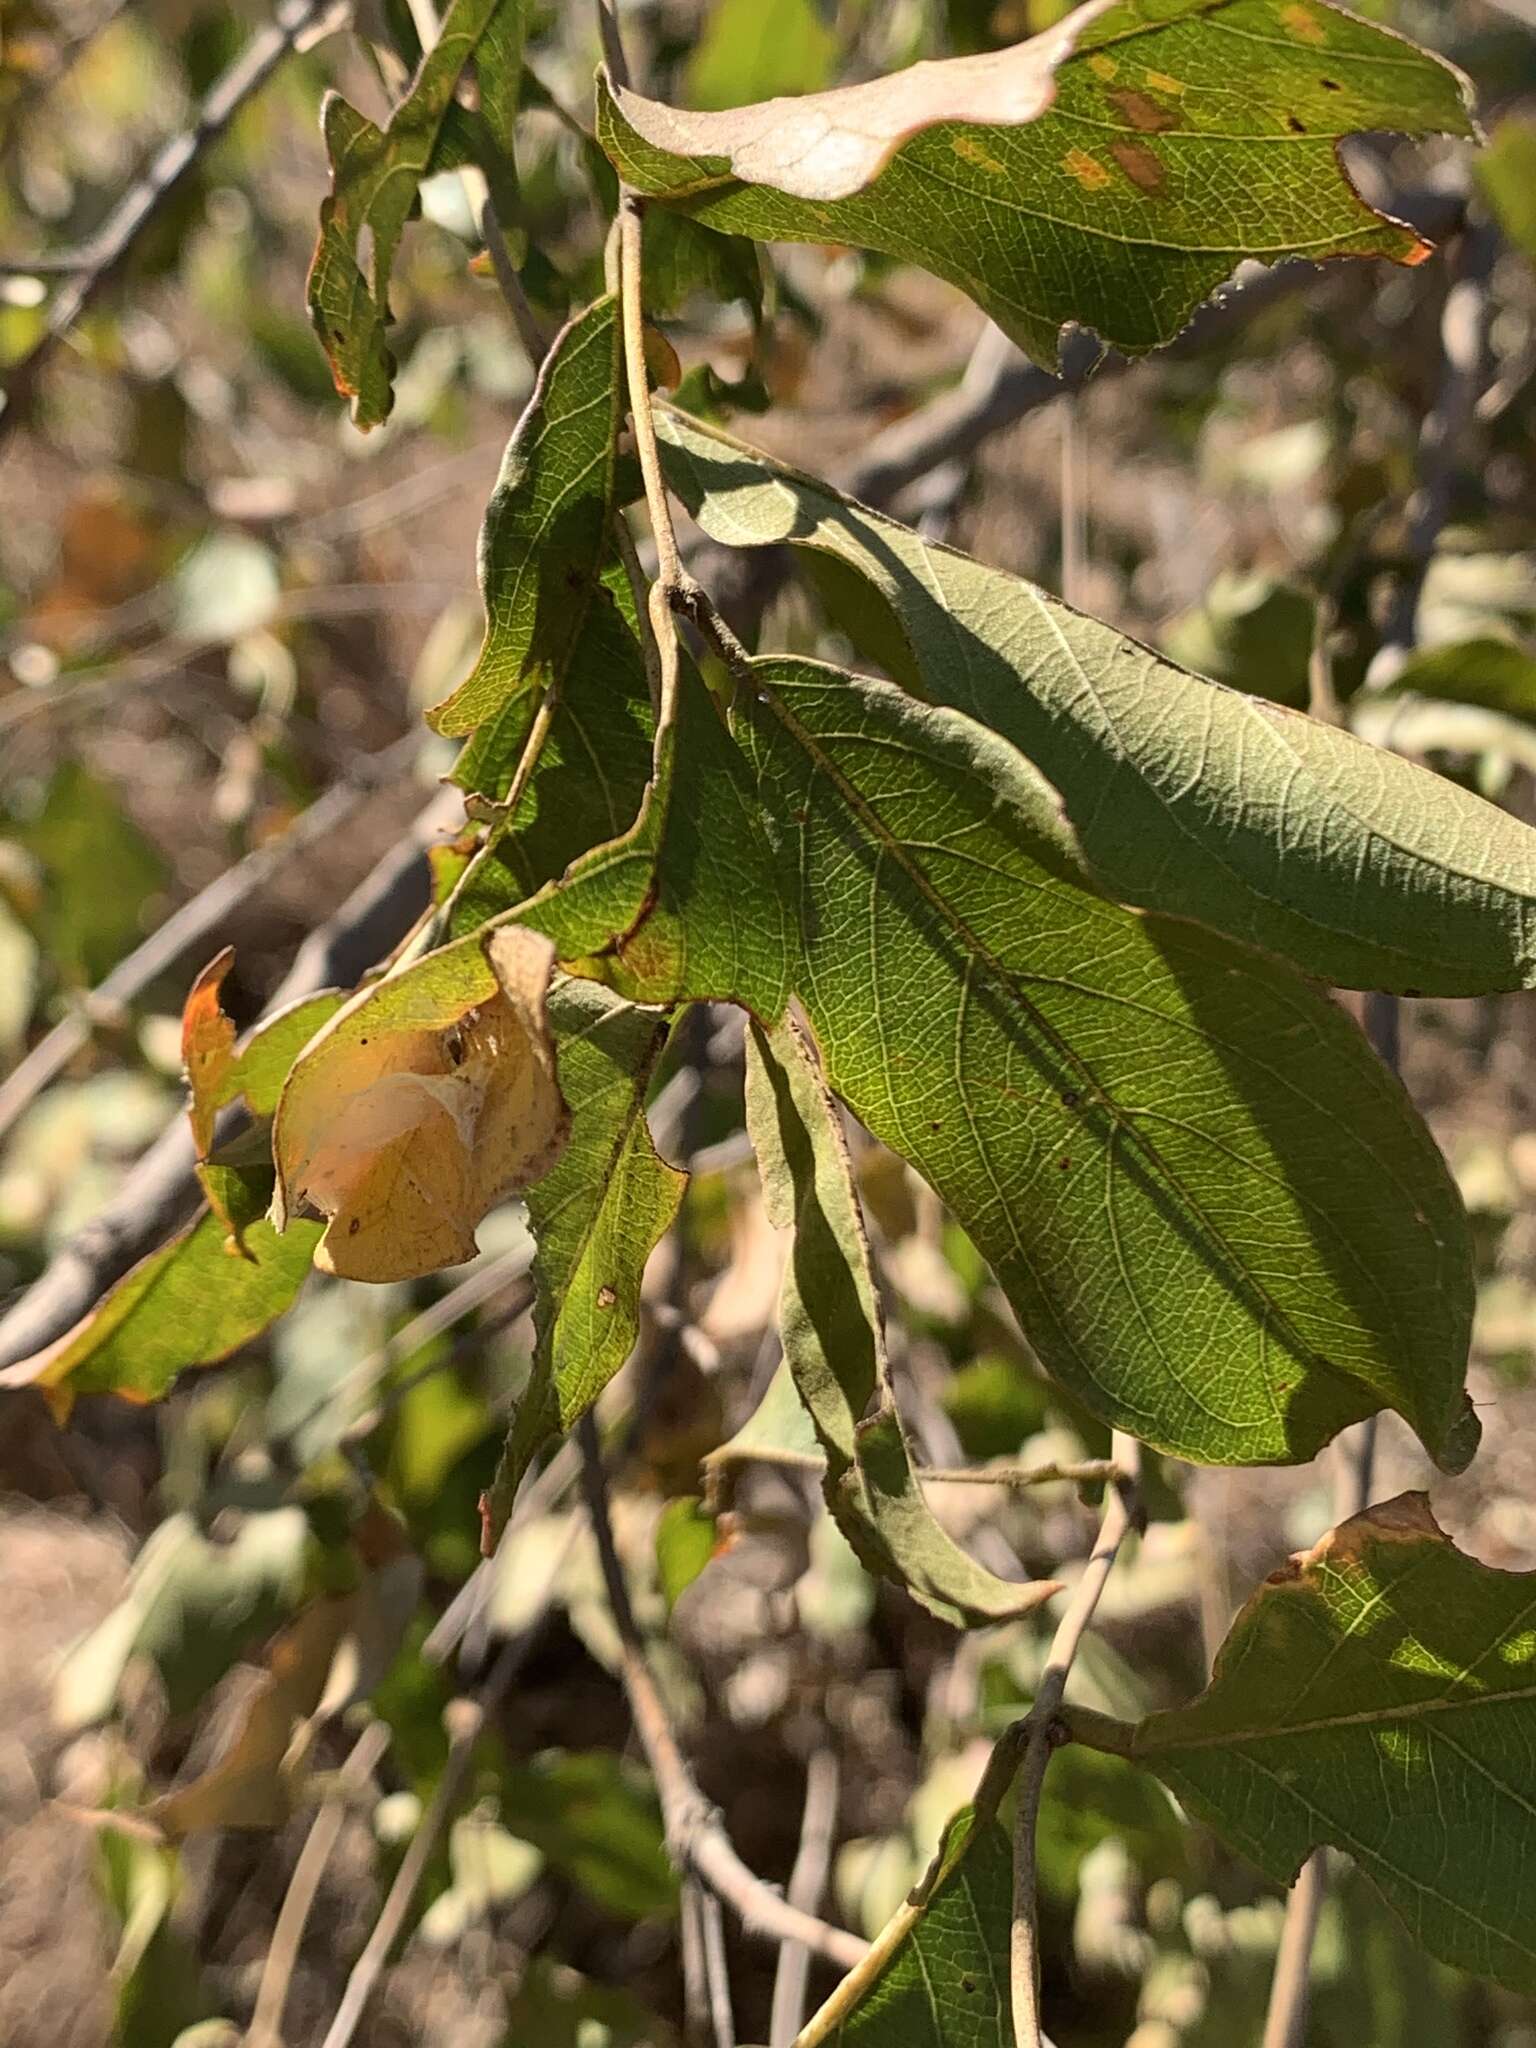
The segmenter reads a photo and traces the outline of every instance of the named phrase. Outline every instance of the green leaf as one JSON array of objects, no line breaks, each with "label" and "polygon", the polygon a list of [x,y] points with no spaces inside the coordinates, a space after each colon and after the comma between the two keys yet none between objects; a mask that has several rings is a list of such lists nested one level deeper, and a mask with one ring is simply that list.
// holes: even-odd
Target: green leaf
[{"label": "green leaf", "polygon": [[257,1336],[290,1307],[310,1269],[320,1232],[316,1225],[301,1221],[280,1236],[262,1213],[272,1185],[270,1174],[254,1181],[254,1201],[247,1196],[240,1210],[244,1254],[228,1249],[226,1222],[207,1212],[176,1237],[132,1268],[81,1322],[47,1349],[0,1372],[0,1386],[35,1385],[42,1389],[60,1422],[66,1419],[78,1394],[106,1392],[140,1403],[162,1399],[185,1369],[220,1361]]},{"label": "green leaf", "polygon": [[1315,604],[1309,595],[1297,586],[1265,574],[1223,571],[1214,579],[1198,606],[1170,622],[1159,636],[1162,649],[1178,663],[1242,691],[1297,708],[1305,708],[1309,697],[1309,669],[1315,625]]},{"label": "green leaf", "polygon": [[629,1356],[638,1335],[640,1290],[647,1259],[674,1220],[688,1176],[657,1155],[644,1116],[645,1096],[668,1035],[668,1023],[657,1011],[638,1008],[591,981],[557,984],[550,997],[550,1021],[558,1044],[561,1087],[571,1112],[571,1136],[564,1155],[550,1174],[527,1194],[529,1221],[538,1247],[532,1270],[535,1286],[535,1351],[529,1384],[515,1416],[489,1504],[492,1532],[499,1534],[519,1482],[531,1461],[552,1437],[574,1426]]},{"label": "green leaf", "polygon": [[631,1919],[673,1916],[677,1908],[677,1879],[667,1855],[654,1792],[647,1774],[610,1751],[554,1751],[526,1765],[510,1766],[502,1776],[503,1817],[511,1830],[538,1849],[604,1910]]},{"label": "green leaf", "polygon": [[1536,121],[1526,116],[1508,115],[1499,122],[1473,168],[1483,195],[1506,236],[1531,264],[1536,265]]},{"label": "green leaf", "polygon": [[49,780],[39,815],[16,834],[42,866],[45,886],[35,923],[45,948],[59,973],[77,986],[93,986],[144,937],[146,900],[165,883],[165,868],[158,852],[125,812],[113,787],[74,760],[62,762]]},{"label": "green leaf", "polygon": [[746,1118],[758,1159],[770,1221],[794,1232],[780,1300],[780,1327],[786,1360],[826,1455],[825,1492],[830,1509],[863,1563],[901,1585],[942,1618],[955,1624],[983,1626],[1030,1611],[1059,1589],[1053,1582],[1009,1583],[980,1565],[948,1536],[925,1503],[897,1408],[865,1232],[839,1116],[802,1035],[788,1021],[769,1035],[754,1020],[747,1035]]},{"label": "green leaf", "polygon": [[1487,636],[1412,652],[1392,681],[1391,695],[1409,693],[1425,698],[1477,707],[1530,723],[1536,722],[1536,658],[1510,641]]},{"label": "green leaf", "polygon": [[[769,958],[782,941],[772,915],[752,929],[751,982],[772,988],[786,979],[807,1010],[830,1084],[875,1135],[923,1172],[996,1272],[1043,1364],[1097,1416],[1172,1454],[1224,1465],[1306,1459],[1349,1421],[1387,1405],[1405,1415],[1438,1460],[1459,1469],[1476,1439],[1462,1385],[1472,1290],[1466,1219],[1441,1157],[1401,1090],[1341,1011],[1291,970],[1189,923],[1129,913],[1088,886],[1050,790],[1009,743],[959,714],[818,664],[774,657],[747,665],[736,713],[782,872],[796,888],[791,959]],[[714,912],[714,897],[665,846],[651,895],[679,925]],[[555,932],[559,892],[519,914]],[[625,940],[625,962],[644,957],[644,918]],[[715,816],[683,782],[685,811]],[[748,998],[712,979],[708,994]]]},{"label": "green leaf", "polygon": [[668,1502],[658,1521],[655,1538],[655,1551],[659,1583],[669,1614],[687,1587],[699,1576],[713,1555],[717,1538],[715,1518],[705,1511],[698,1496],[684,1496]]},{"label": "green leaf", "polygon": [[1457,1551],[1437,1526],[1422,1495],[1407,1494],[1350,1519],[1258,1589],[1232,1625],[1207,1690],[1193,1703],[1128,1725],[1068,1707],[1065,1718],[1073,1736],[1152,1768],[1188,1807],[1280,1882],[1289,1883],[1313,1848],[1328,1843],[1347,1851],[1405,1919],[1421,1947],[1444,1960],[1528,1993],[1536,1991],[1536,1872],[1527,1853],[1536,1796],[1530,1728],[1536,1701],[1533,1576],[1496,1571]]},{"label": "green leaf", "polygon": [[725,436],[664,408],[657,415],[672,483],[713,538],[734,546],[796,542],[857,567],[888,603],[915,657],[923,694],[981,720],[1030,756],[1059,792],[1085,855],[1108,890],[1123,901],[1192,918],[1289,958],[1321,981],[1409,993],[1468,994],[1536,985],[1536,833],[1490,804],[1424,769],[1302,715],[1196,678],[1020,579],[933,543]]},{"label": "green leaf", "polygon": [[637,1001],[669,1003],[684,999],[734,999],[768,1020],[782,1015],[789,991],[786,974],[792,940],[792,914],[786,901],[779,862],[764,827],[745,765],[704,682],[685,658],[657,737],[655,771],[634,829],[577,863],[563,882],[520,908],[517,919],[550,936],[565,963],[575,963]]},{"label": "green leaf", "polygon": [[1011,1915],[1011,1856],[1007,1837],[994,1818],[979,1819],[966,1808],[951,1820],[932,1869],[877,1939],[866,1986],[838,2021],[819,2030],[814,2019],[806,2033],[836,2048],[1013,2048],[1008,1968]]},{"label": "green leaf", "polygon": [[785,94],[817,93],[831,81],[838,55],[838,37],[824,22],[814,0],[716,0],[685,71],[686,95],[693,106],[706,109],[728,107]]},{"label": "green leaf", "polygon": [[624,180],[711,226],[765,240],[853,243],[921,264],[968,292],[1035,360],[1055,369],[1062,325],[1075,321],[1131,353],[1165,344],[1242,260],[1374,255],[1414,264],[1427,250],[1415,233],[1369,208],[1349,182],[1336,152],[1340,139],[1363,130],[1470,135],[1469,88],[1456,70],[1394,35],[1317,0],[1126,0],[1081,8],[1057,29],[1012,51],[930,65],[807,100],[692,116],[602,84],[597,135]]},{"label": "green leaf", "polygon": [[[590,848],[626,832],[639,813],[652,768],[654,719],[637,640],[608,590],[602,589],[589,607],[579,638],[573,647],[534,766],[514,808],[494,817],[485,844],[457,885],[448,907],[449,932],[458,937],[517,905],[559,876]],[[542,693],[523,690],[466,748],[453,777],[461,786],[504,798],[532,728]]]},{"label": "green leaf", "polygon": [[[601,600],[600,574],[612,550],[616,445],[622,414],[621,338],[615,297],[602,298],[571,321],[549,350],[529,402],[508,443],[480,534],[479,577],[487,624],[481,652],[469,677],[428,715],[436,731],[456,737],[509,718],[526,721],[525,697],[558,690],[579,649],[590,612]],[[455,776],[465,788],[486,788],[472,755]],[[481,731],[478,747],[505,750],[490,732]],[[639,669],[638,645],[628,660]]]},{"label": "green leaf", "polygon": [[[465,67],[484,49],[486,67],[480,84],[488,124],[506,128],[509,86],[514,105],[521,60],[523,0],[452,0],[434,45],[383,131],[334,92],[322,105],[322,131],[332,171],[332,192],[321,205],[319,234],[307,286],[310,317],[329,360],[337,390],[353,400],[353,421],[364,430],[383,421],[392,409],[395,362],[386,344],[390,274],[403,229],[417,203],[420,182],[435,168],[440,142],[446,139],[452,160],[462,161],[463,120],[448,122]],[[358,248],[365,231],[372,241],[366,278],[359,267]],[[488,173],[495,177],[496,160],[488,158]]]}]

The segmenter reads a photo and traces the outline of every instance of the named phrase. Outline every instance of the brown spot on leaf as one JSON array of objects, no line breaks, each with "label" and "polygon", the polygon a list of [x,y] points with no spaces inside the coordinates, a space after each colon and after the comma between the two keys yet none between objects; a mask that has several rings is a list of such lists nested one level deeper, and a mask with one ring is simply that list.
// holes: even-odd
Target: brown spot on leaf
[{"label": "brown spot on leaf", "polygon": [[1324,90],[1330,92],[1341,92],[1343,88],[1340,82],[1328,77],[1324,77],[1319,80],[1320,87]]},{"label": "brown spot on leaf", "polygon": [[1006,166],[994,156],[972,134],[962,133],[953,138],[952,147],[956,155],[990,175],[1006,176]]},{"label": "brown spot on leaf", "polygon": [[1109,150],[1126,175],[1137,188],[1148,195],[1160,194],[1166,187],[1166,172],[1163,163],[1154,151],[1141,142],[1121,139],[1111,143]]},{"label": "brown spot on leaf", "polygon": [[1177,115],[1145,94],[1130,88],[1121,88],[1106,94],[1106,98],[1130,126],[1144,133],[1156,133],[1167,129],[1175,124]]},{"label": "brown spot on leaf", "polygon": [[1090,154],[1074,146],[1062,160],[1062,166],[1085,190],[1094,191],[1104,189],[1111,181],[1109,171]]},{"label": "brown spot on leaf", "polygon": [[598,1289],[596,1299],[598,1307],[604,1309],[610,1309],[616,1304],[617,1294],[613,1287],[605,1284]]},{"label": "brown spot on leaf", "polygon": [[1293,113],[1287,113],[1284,118],[1286,127],[1292,134],[1303,135],[1307,132],[1304,123]]},{"label": "brown spot on leaf", "polygon": [[1281,20],[1288,33],[1299,40],[1320,44],[1326,40],[1326,30],[1309,8],[1296,1],[1282,10]]}]

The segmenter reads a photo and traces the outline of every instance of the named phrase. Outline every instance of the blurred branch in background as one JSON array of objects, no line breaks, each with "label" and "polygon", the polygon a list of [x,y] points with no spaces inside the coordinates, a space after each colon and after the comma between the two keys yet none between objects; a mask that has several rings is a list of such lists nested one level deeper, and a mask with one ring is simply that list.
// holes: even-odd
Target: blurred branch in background
[{"label": "blurred branch in background", "polygon": [[64,272],[66,279],[51,303],[42,337],[10,369],[0,401],[0,447],[25,413],[37,376],[60,341],[116,273],[137,240],[207,147],[217,140],[244,104],[264,85],[288,56],[340,28],[349,17],[351,0],[281,0],[272,24],[257,33],[206,96],[193,122],[163,145],[143,174],[122,196],[101,228],[86,244],[66,255],[42,260],[11,259],[0,266],[0,273],[30,275]]}]

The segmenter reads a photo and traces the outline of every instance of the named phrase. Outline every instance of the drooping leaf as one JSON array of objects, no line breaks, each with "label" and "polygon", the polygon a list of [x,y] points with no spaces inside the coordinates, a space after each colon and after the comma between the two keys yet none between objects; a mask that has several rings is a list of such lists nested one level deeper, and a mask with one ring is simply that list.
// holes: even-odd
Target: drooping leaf
[{"label": "drooping leaf", "polygon": [[1304,716],[1192,676],[1022,580],[931,542],[713,430],[662,407],[658,418],[673,483],[713,538],[735,546],[795,542],[855,566],[887,601],[914,656],[923,695],[977,717],[1028,755],[1060,793],[1084,853],[1107,888],[1121,900],[1185,916],[1287,957],[1324,982],[1413,993],[1465,994],[1536,985],[1536,834],[1502,811],[1429,771]]},{"label": "drooping leaf", "polygon": [[[466,159],[461,140],[466,116],[453,102],[466,66],[484,50],[481,101],[492,124],[505,128],[509,91],[514,105],[523,30],[523,0],[451,0],[435,44],[423,60],[409,91],[383,130],[334,92],[322,106],[322,131],[332,171],[332,192],[321,205],[319,234],[307,284],[310,318],[331,365],[337,390],[353,400],[353,421],[363,429],[383,422],[392,408],[394,360],[387,346],[390,276],[403,228],[416,205],[421,180],[439,165],[440,152],[458,163]],[[508,136],[494,138],[502,147],[486,159],[495,190]],[[364,233],[370,240],[367,277],[358,264]]]},{"label": "drooping leaf", "polygon": [[[1044,1365],[1102,1419],[1178,1456],[1233,1465],[1305,1459],[1349,1421],[1385,1405],[1406,1415],[1438,1460],[1459,1469],[1477,1436],[1462,1387],[1472,1284],[1465,1216],[1441,1157],[1400,1089],[1340,1010],[1288,969],[1192,924],[1129,913],[1092,889],[1050,790],[1009,743],[964,716],[818,664],[771,657],[748,665],[736,715],[796,910],[789,961],[752,960],[754,983],[791,986],[807,1010],[830,1084],[874,1134],[923,1172],[993,1267]],[[666,873],[667,846],[650,900],[669,898],[675,924],[713,909],[684,861]],[[559,937],[560,891],[520,912]],[[628,967],[644,959],[644,918],[624,942]],[[752,939],[763,956],[780,941],[771,920]]]},{"label": "drooping leaf", "polygon": [[607,295],[574,318],[552,345],[523,414],[510,439],[480,533],[479,577],[486,618],[485,636],[475,667],[463,683],[428,715],[436,731],[463,735],[516,712],[524,692],[558,689],[582,637],[590,606],[600,599],[600,573],[611,551],[616,449],[623,406],[621,341],[616,298]]},{"label": "drooping leaf", "polygon": [[689,114],[603,84],[598,105],[598,139],[631,186],[712,226],[762,239],[853,243],[921,264],[965,290],[1035,359],[1054,369],[1062,325],[1077,321],[1119,348],[1139,352],[1169,341],[1241,260],[1376,254],[1412,264],[1427,252],[1416,234],[1367,207],[1342,170],[1336,144],[1357,131],[1470,134],[1466,83],[1452,68],[1392,34],[1318,0],[1093,0],[1044,34],[1011,50],[929,64],[859,86],[719,113]]},{"label": "drooping leaf", "polygon": [[291,1305],[311,1267],[320,1230],[310,1223],[298,1223],[281,1237],[261,1213],[272,1190],[270,1172],[250,1184],[255,1199],[231,1186],[225,1192],[238,1217],[244,1257],[232,1257],[228,1251],[229,1223],[209,1212],[129,1271],[75,1327],[46,1349],[5,1369],[0,1386],[39,1386],[62,1424],[79,1394],[107,1392],[138,1403],[162,1399],[185,1369],[218,1362],[260,1334]]},{"label": "drooping leaf", "polygon": [[529,1221],[538,1245],[532,1271],[535,1284],[535,1350],[530,1382],[519,1405],[488,1506],[490,1533],[498,1536],[523,1472],[551,1437],[574,1426],[629,1355],[637,1338],[641,1282],[649,1255],[674,1220],[688,1176],[658,1157],[644,1117],[645,1096],[669,1031],[659,1012],[638,1008],[591,981],[558,982],[550,997],[550,1021],[559,1045],[561,1086],[570,1107],[572,1135],[562,1160],[528,1195]]},{"label": "drooping leaf", "polygon": [[655,1550],[658,1578],[668,1613],[713,1557],[717,1539],[715,1518],[705,1511],[698,1496],[685,1496],[669,1501],[658,1521],[655,1538]]},{"label": "drooping leaf", "polygon": [[1370,1875],[1430,1954],[1528,1993],[1536,1989],[1536,1871],[1527,1852],[1536,1802],[1536,1759],[1529,1734],[1536,1706],[1536,1637],[1529,1625],[1536,1597],[1532,1575],[1496,1571],[1457,1551],[1436,1524],[1422,1495],[1406,1494],[1341,1524],[1256,1591],[1232,1626],[1206,1691],[1192,1703],[1129,1725],[1069,1707],[1065,1714],[1074,1736],[1154,1769],[1188,1807],[1280,1882],[1289,1883],[1314,1846],[1341,1847]]},{"label": "drooping leaf", "polygon": [[463,939],[358,992],[307,1046],[283,1086],[272,1135],[278,1177],[272,1217],[280,1231],[305,1203],[328,1219],[315,1262],[342,1277],[370,1280],[411,1278],[469,1259],[476,1251],[474,1229],[493,1205],[546,1173],[563,1150],[569,1126],[545,1010],[552,950],[526,933],[502,929],[485,940]]},{"label": "drooping leaf", "polygon": [[1490,135],[1488,147],[1481,153],[1474,168],[1482,193],[1508,239],[1532,265],[1536,265],[1536,123],[1526,115],[1515,114],[1504,117]]},{"label": "drooping leaf", "polygon": [[778,1312],[785,1356],[826,1455],[825,1491],[829,1506],[862,1562],[903,1586],[942,1618],[960,1625],[983,1626],[1030,1611],[1060,1589],[1053,1581],[1007,1582],[988,1570],[949,1538],[925,1502],[897,1408],[864,1226],[837,1111],[801,1034],[788,1021],[769,1035],[754,1020],[747,1035],[747,1116],[771,1221],[794,1231]]},{"label": "drooping leaf", "polygon": [[932,1868],[875,1942],[881,1961],[862,1993],[836,2023],[819,2028],[813,2019],[805,2035],[830,2048],[1013,2048],[1008,1966],[1012,1886],[1009,1840],[995,1818],[979,1818],[965,1808],[951,1820]]}]

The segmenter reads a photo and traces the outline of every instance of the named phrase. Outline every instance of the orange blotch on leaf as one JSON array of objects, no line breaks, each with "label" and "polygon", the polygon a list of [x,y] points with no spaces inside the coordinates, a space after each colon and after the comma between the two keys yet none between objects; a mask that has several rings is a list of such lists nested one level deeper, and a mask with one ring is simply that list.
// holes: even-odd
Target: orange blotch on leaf
[{"label": "orange blotch on leaf", "polygon": [[1101,190],[1111,183],[1111,173],[1089,153],[1074,147],[1062,160],[1062,166],[1085,190],[1094,191]]},{"label": "orange blotch on leaf", "polygon": [[236,1027],[221,1006],[221,986],[234,962],[234,948],[226,947],[199,972],[189,991],[183,1011],[181,1045],[184,1074],[189,1093],[188,1113],[197,1159],[205,1161],[212,1146],[217,1112],[226,1099],[224,1087],[234,1063]]}]

